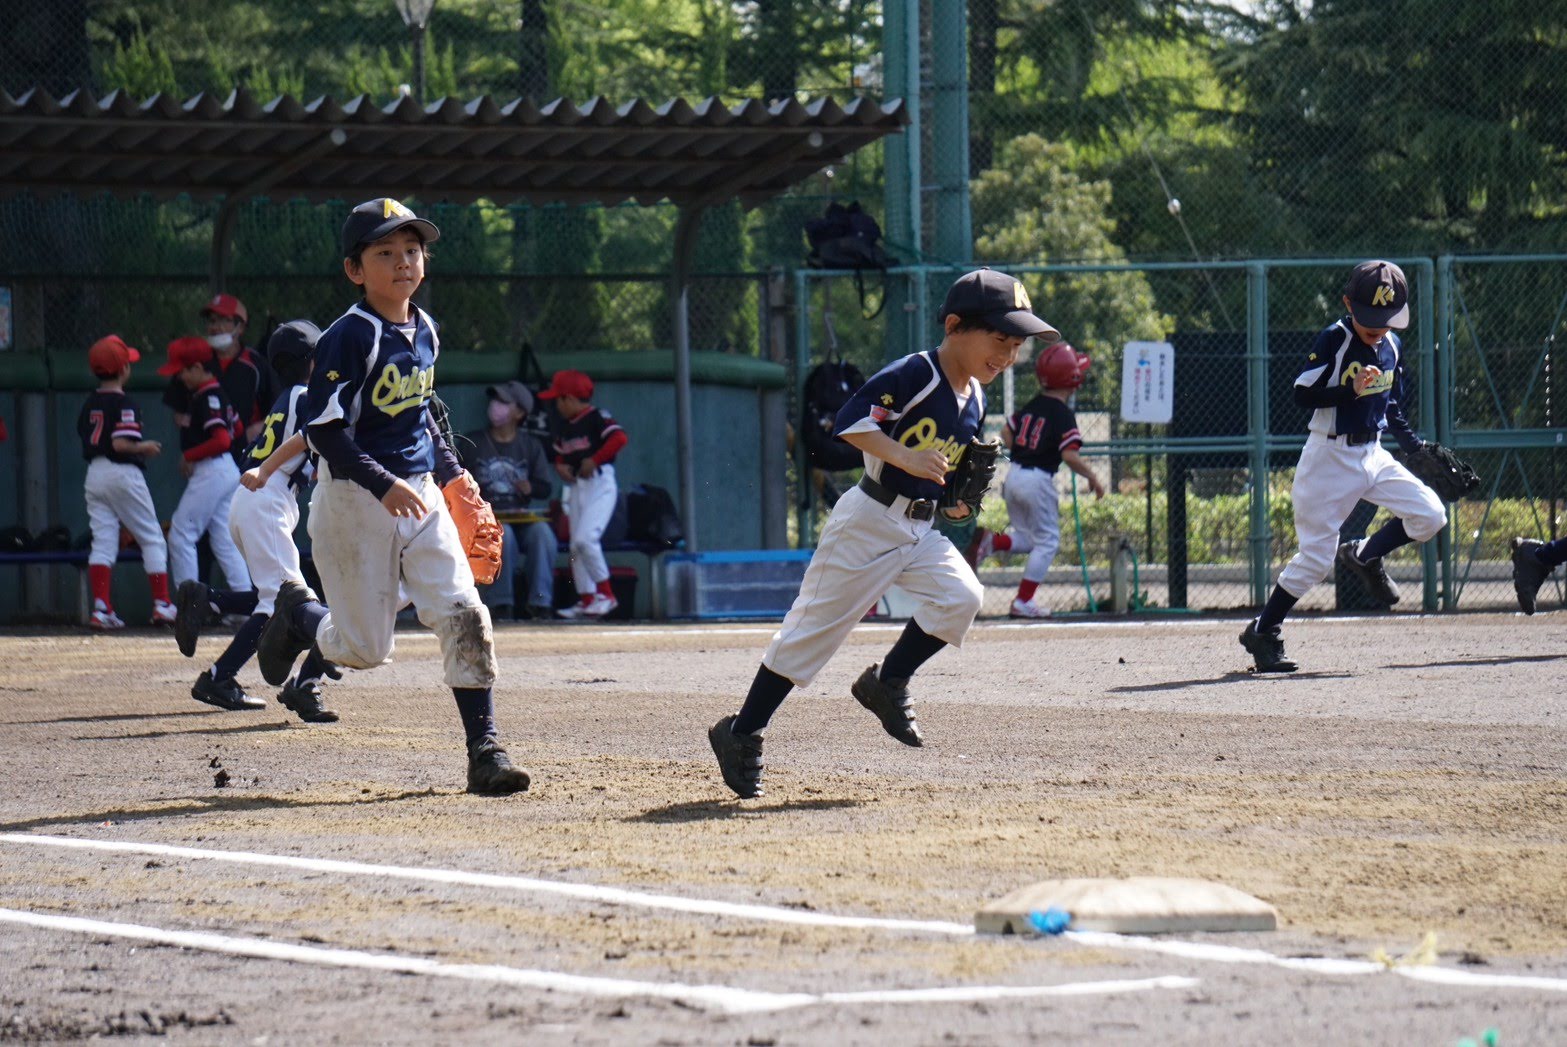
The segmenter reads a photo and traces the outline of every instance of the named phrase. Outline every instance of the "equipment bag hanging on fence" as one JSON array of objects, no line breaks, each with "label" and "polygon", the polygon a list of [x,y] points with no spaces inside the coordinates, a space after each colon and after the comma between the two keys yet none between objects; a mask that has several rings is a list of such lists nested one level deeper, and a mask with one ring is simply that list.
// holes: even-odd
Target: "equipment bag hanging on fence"
[{"label": "equipment bag hanging on fence", "polygon": [[807,374],[804,391],[802,431],[809,460],[814,467],[831,472],[860,468],[864,463],[863,453],[857,448],[834,437],[833,432],[838,412],[848,400],[866,382],[863,374],[855,365],[844,360],[834,347],[825,361],[817,365]]},{"label": "equipment bag hanging on fence", "polygon": [[883,270],[898,263],[897,259],[889,255],[881,245],[882,231],[875,219],[862,209],[857,200],[845,206],[834,202],[829,204],[823,216],[806,222],[804,229],[810,248],[806,263],[813,268],[854,270],[856,288],[860,299],[862,316],[872,320],[880,313],[886,302],[885,279],[881,301],[873,311],[867,312],[865,306],[864,269]]}]

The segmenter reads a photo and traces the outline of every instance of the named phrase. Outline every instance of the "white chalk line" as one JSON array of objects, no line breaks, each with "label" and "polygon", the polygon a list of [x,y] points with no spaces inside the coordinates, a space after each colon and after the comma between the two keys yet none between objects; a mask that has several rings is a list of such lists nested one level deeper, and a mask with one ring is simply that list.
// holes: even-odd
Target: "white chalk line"
[{"label": "white chalk line", "polygon": [[[131,842],[93,840],[32,834],[0,834],[0,842],[222,861],[318,871],[531,891],[603,903],[802,925],[974,937],[973,925],[951,922],[844,916],[777,907],[668,896],[588,884],[575,884],[524,877],[386,865]],[[1367,960],[1279,956],[1265,951],[1215,944],[1101,932],[1067,931],[1059,937],[1084,946],[1160,953],[1197,961],[1244,965],[1266,965],[1332,976],[1363,976],[1391,972],[1422,981],[1459,986],[1540,989],[1567,993],[1567,978],[1490,974],[1438,967],[1393,967]]]},{"label": "white chalk line", "polygon": [[551,894],[592,902],[812,926],[973,936],[973,925],[949,922],[842,916],[769,906],[662,895],[595,885],[453,870],[407,867],[258,853],[203,849],[159,844],[96,840],[29,834],[0,834],[0,842],[5,842],[272,866],[320,872],[404,879]]},{"label": "white chalk line", "polygon": [[1178,976],[1034,986],[987,986],[828,993],[773,993],[725,986],[637,981],[495,965],[451,964],[425,958],[291,944],[203,932],[176,931],[147,926],[0,908],[0,922],[57,930],[142,941],[202,951],[323,966],[360,969],[504,984],[524,988],[600,997],[644,997],[668,999],[726,1013],[751,1013],[822,1004],[919,1003],[951,1003],[1052,996],[1109,995],[1157,989],[1189,988],[1198,984],[1196,979]]}]

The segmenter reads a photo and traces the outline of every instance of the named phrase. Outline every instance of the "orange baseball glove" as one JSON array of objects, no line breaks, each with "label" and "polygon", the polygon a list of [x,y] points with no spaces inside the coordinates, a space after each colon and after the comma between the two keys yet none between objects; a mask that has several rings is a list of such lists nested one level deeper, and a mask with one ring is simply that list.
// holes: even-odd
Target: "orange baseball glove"
[{"label": "orange baseball glove", "polygon": [[494,581],[501,567],[503,534],[491,507],[482,497],[478,486],[469,472],[465,471],[441,488],[477,584],[488,585]]}]

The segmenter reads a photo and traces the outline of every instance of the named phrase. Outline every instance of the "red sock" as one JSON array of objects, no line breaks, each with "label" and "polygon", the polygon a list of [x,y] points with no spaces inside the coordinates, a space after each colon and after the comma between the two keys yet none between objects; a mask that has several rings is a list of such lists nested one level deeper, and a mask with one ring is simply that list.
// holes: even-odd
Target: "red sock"
[{"label": "red sock", "polygon": [[582,606],[586,606],[590,604],[596,594],[595,592],[579,593],[579,604]]},{"label": "red sock", "polygon": [[154,601],[169,602],[168,573],[153,573],[149,572],[148,577],[151,591]]},{"label": "red sock", "polygon": [[106,610],[112,610],[112,605],[110,600],[112,567],[108,565],[89,564],[88,569],[89,584],[92,596]]},{"label": "red sock", "polygon": [[607,579],[597,583],[597,592],[607,598],[614,599],[614,595],[610,580]]},{"label": "red sock", "polygon": [[1034,581],[1023,579],[1019,584],[1017,599],[1022,602],[1026,603],[1032,599],[1039,583]]},{"label": "red sock", "polygon": [[1012,537],[1004,533],[998,533],[993,536],[993,551],[998,552],[1008,551],[1012,548],[1013,542]]}]

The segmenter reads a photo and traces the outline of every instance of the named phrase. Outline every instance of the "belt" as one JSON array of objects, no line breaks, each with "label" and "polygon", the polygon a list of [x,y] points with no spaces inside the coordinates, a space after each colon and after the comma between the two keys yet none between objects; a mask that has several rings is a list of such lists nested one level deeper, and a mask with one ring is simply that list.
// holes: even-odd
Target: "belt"
[{"label": "belt", "polygon": [[1380,437],[1380,432],[1369,432],[1365,433],[1328,434],[1327,438],[1331,440],[1341,440],[1348,446],[1359,446],[1377,441]]},{"label": "belt", "polygon": [[[887,507],[892,507],[901,496],[884,485],[868,476],[862,476],[858,484],[859,489],[863,491],[873,500]],[[919,521],[925,521],[934,519],[936,501],[931,499],[908,499],[904,513],[908,518]]]},{"label": "belt", "polygon": [[1043,465],[1038,465],[1014,462],[1013,466],[1020,469],[1027,470],[1036,470],[1046,472],[1047,474],[1054,475],[1054,470],[1046,469]]}]

